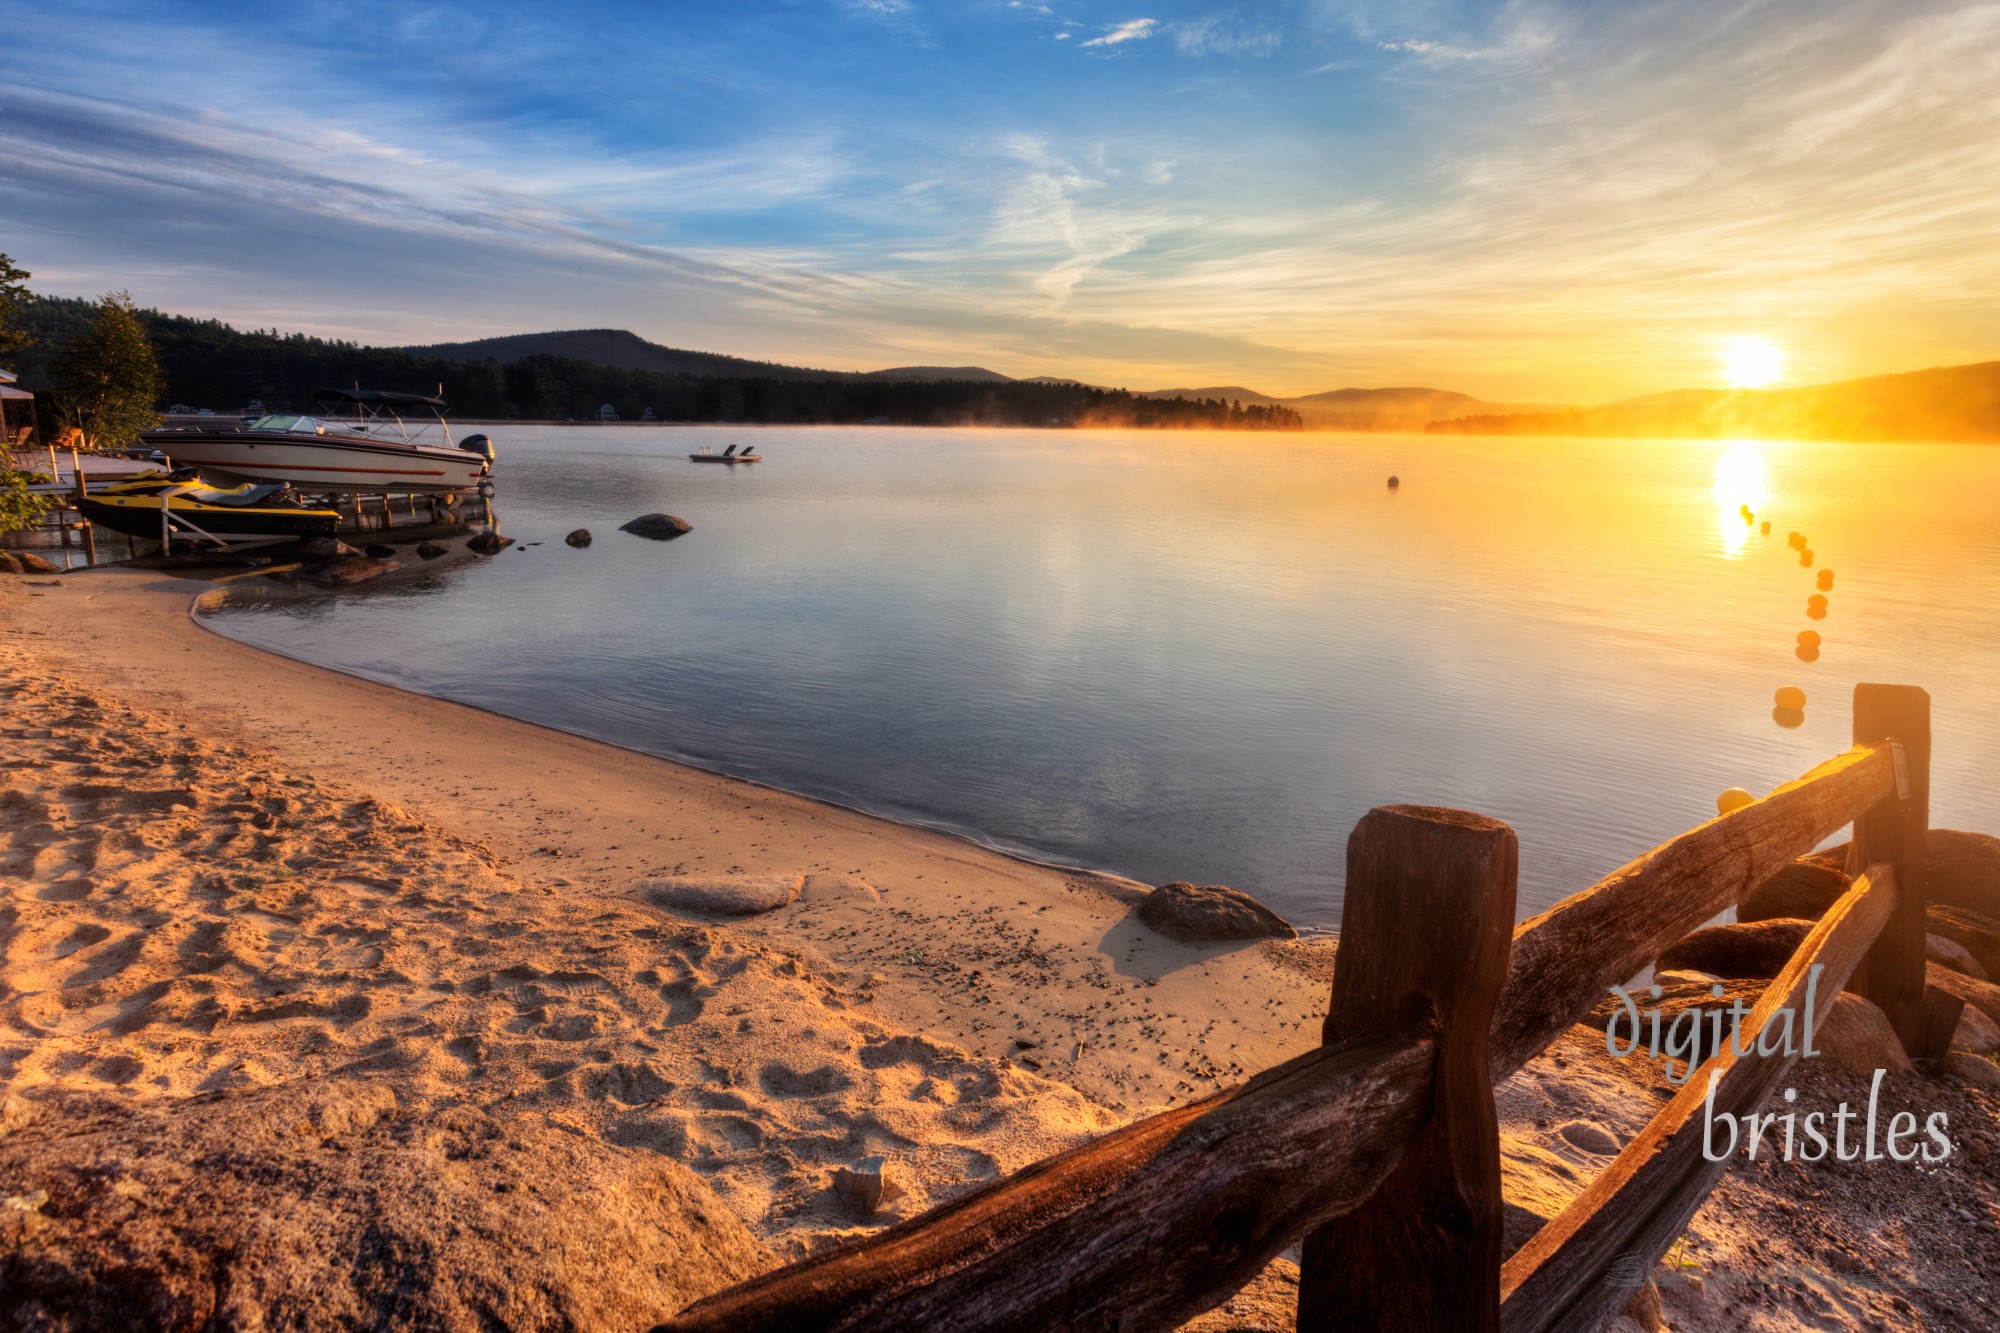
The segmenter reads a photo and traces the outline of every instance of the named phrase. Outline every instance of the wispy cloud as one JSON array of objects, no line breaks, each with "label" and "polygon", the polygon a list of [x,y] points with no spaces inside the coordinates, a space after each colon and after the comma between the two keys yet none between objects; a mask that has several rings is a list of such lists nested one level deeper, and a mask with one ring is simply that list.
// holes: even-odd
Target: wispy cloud
[{"label": "wispy cloud", "polygon": [[[1349,0],[1297,7],[1267,41],[1256,9],[1076,29],[1044,14],[975,6],[863,11],[833,6],[679,14],[670,41],[593,42],[518,0],[471,12],[429,79],[408,79],[405,62],[330,50],[315,26],[161,13],[137,0],[97,0],[82,14],[13,11],[14,74],[0,90],[0,235],[43,290],[82,295],[122,286],[167,308],[379,341],[427,341],[544,327],[621,324],[670,343],[844,367],[946,359],[1143,385],[1235,382],[1275,391],[1428,380],[1492,397],[1591,400],[1700,380],[1719,337],[1773,336],[1807,378],[1992,358],[2000,348],[2000,247],[1991,227],[1991,183],[2000,173],[2000,3],[1995,0],[1780,0],[1624,8],[1570,0]],[[1087,78],[1051,77],[1046,39],[1069,33],[1101,55],[1155,37],[1206,63],[1117,60]],[[127,72],[114,93],[77,95],[111,65]],[[433,24],[384,37],[436,50]],[[921,18],[932,44],[915,48],[894,24]],[[1306,72],[1340,68],[1339,89]],[[1261,58],[1251,79],[1230,53]]]},{"label": "wispy cloud", "polygon": [[1281,45],[1281,36],[1275,29],[1259,24],[1245,24],[1231,17],[1212,16],[1175,24],[1170,29],[1175,46],[1181,53],[1195,56],[1218,55],[1268,55]]},{"label": "wispy cloud", "polygon": [[1114,46],[1151,37],[1159,26],[1158,20],[1151,18],[1139,18],[1115,26],[1101,36],[1084,41],[1080,45],[1084,47],[1103,47]]},{"label": "wispy cloud", "polygon": [[1414,39],[1400,41],[1380,43],[1381,50],[1434,58],[1462,60],[1477,59],[1491,55],[1492,51],[1488,49],[1472,49],[1457,47],[1442,42]]}]

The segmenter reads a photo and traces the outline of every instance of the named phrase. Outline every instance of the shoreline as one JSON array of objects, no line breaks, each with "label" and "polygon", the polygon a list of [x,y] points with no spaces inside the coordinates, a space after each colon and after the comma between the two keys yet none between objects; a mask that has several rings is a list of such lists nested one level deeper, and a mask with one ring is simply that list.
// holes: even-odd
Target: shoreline
[{"label": "shoreline", "polygon": [[[907,822],[327,668],[228,637],[202,624],[194,602],[216,585],[152,570],[103,567],[65,576],[33,604],[79,630],[45,645],[50,663],[140,705],[198,717],[232,736],[269,745],[291,727],[299,733],[278,753],[324,778],[357,783],[491,845],[505,857],[562,868],[548,878],[564,891],[627,897],[635,881],[672,875],[839,873],[858,875],[895,907],[893,930],[878,935],[879,909],[851,906],[808,921],[805,903],[727,923],[731,930],[820,952],[831,967],[868,978],[884,1016],[994,1058],[1071,1047],[1084,1016],[1073,1004],[1014,1002],[1007,1025],[987,1017],[997,1003],[990,980],[968,993],[939,994],[929,965],[905,961],[985,931],[992,942],[1029,940],[1054,963],[1047,985],[1069,983],[1064,994],[1101,972],[1168,1011],[1149,1051],[1086,1043],[1080,1058],[1049,1062],[1051,1072],[1124,1115],[1206,1094],[1235,1077],[1198,1059],[1202,1032],[1230,1031],[1231,1064],[1250,1071],[1278,1063],[1316,1044],[1331,939],[1193,947],[1157,936],[1128,917],[1145,885],[1109,873],[1036,862],[950,831]],[[228,704],[209,697],[212,682],[240,676],[265,684]],[[502,770],[512,786],[470,780],[441,783],[419,774],[481,769]],[[701,834],[669,832],[668,804],[708,819]],[[1269,998],[1253,1017],[1227,1001],[1230,994]],[[1170,1072],[1159,1065],[1160,1048],[1189,1053]],[[366,730],[383,744],[359,747],[350,738]]]},{"label": "shoreline", "polygon": [[[203,619],[212,609],[201,605],[206,593],[197,593],[186,608],[194,626],[234,645],[305,667],[547,731],[579,741],[601,745],[728,782],[740,784],[892,826],[942,836],[1031,868],[1103,882],[1108,889],[1142,895],[1155,887],[1115,871],[1040,857],[1025,849],[1006,846],[971,829],[885,811],[714,767],[685,756],[666,754],[567,729],[479,704],[389,682],[230,636]],[[1338,939],[1336,927],[1293,925],[1303,939]]]}]

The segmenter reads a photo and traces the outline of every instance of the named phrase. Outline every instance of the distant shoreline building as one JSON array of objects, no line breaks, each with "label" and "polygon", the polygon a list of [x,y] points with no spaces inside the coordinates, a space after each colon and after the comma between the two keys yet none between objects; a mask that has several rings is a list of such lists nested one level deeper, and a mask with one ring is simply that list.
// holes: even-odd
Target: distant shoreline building
[{"label": "distant shoreline building", "polygon": [[619,419],[618,414],[613,405],[605,402],[598,410],[598,419],[602,422],[614,422]]},{"label": "distant shoreline building", "polygon": [[[16,387],[17,375],[10,371],[0,369],[0,450],[27,447],[34,435],[34,393]],[[9,404],[20,404],[18,411],[24,414],[25,424],[11,425],[8,419]]]}]

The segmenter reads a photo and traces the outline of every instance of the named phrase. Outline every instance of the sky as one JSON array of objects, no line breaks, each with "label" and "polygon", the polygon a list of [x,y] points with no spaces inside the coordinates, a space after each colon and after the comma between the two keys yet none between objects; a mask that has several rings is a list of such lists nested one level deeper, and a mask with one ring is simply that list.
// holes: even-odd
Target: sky
[{"label": "sky", "polygon": [[1302,0],[1233,6],[1148,0],[738,0],[734,3],[210,3],[0,0],[0,249],[34,273],[33,290],[84,297],[127,288],[142,306],[395,345],[560,328],[623,327],[665,344],[828,368],[978,364],[1015,376],[1055,373],[1142,389],[1237,384],[1279,394],[1418,384],[1509,402],[1591,402],[1724,382],[1724,346],[1757,337],[1782,348],[1787,383],[2000,359],[2000,2]]}]

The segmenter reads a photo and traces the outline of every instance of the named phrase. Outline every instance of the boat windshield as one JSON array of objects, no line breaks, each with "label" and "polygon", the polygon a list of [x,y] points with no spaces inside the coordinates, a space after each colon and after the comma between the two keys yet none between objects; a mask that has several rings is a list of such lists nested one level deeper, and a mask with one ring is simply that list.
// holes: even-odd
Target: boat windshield
[{"label": "boat windshield", "polygon": [[294,415],[266,415],[255,420],[251,426],[251,430],[309,434],[324,434],[324,428],[318,420],[310,416]]}]

